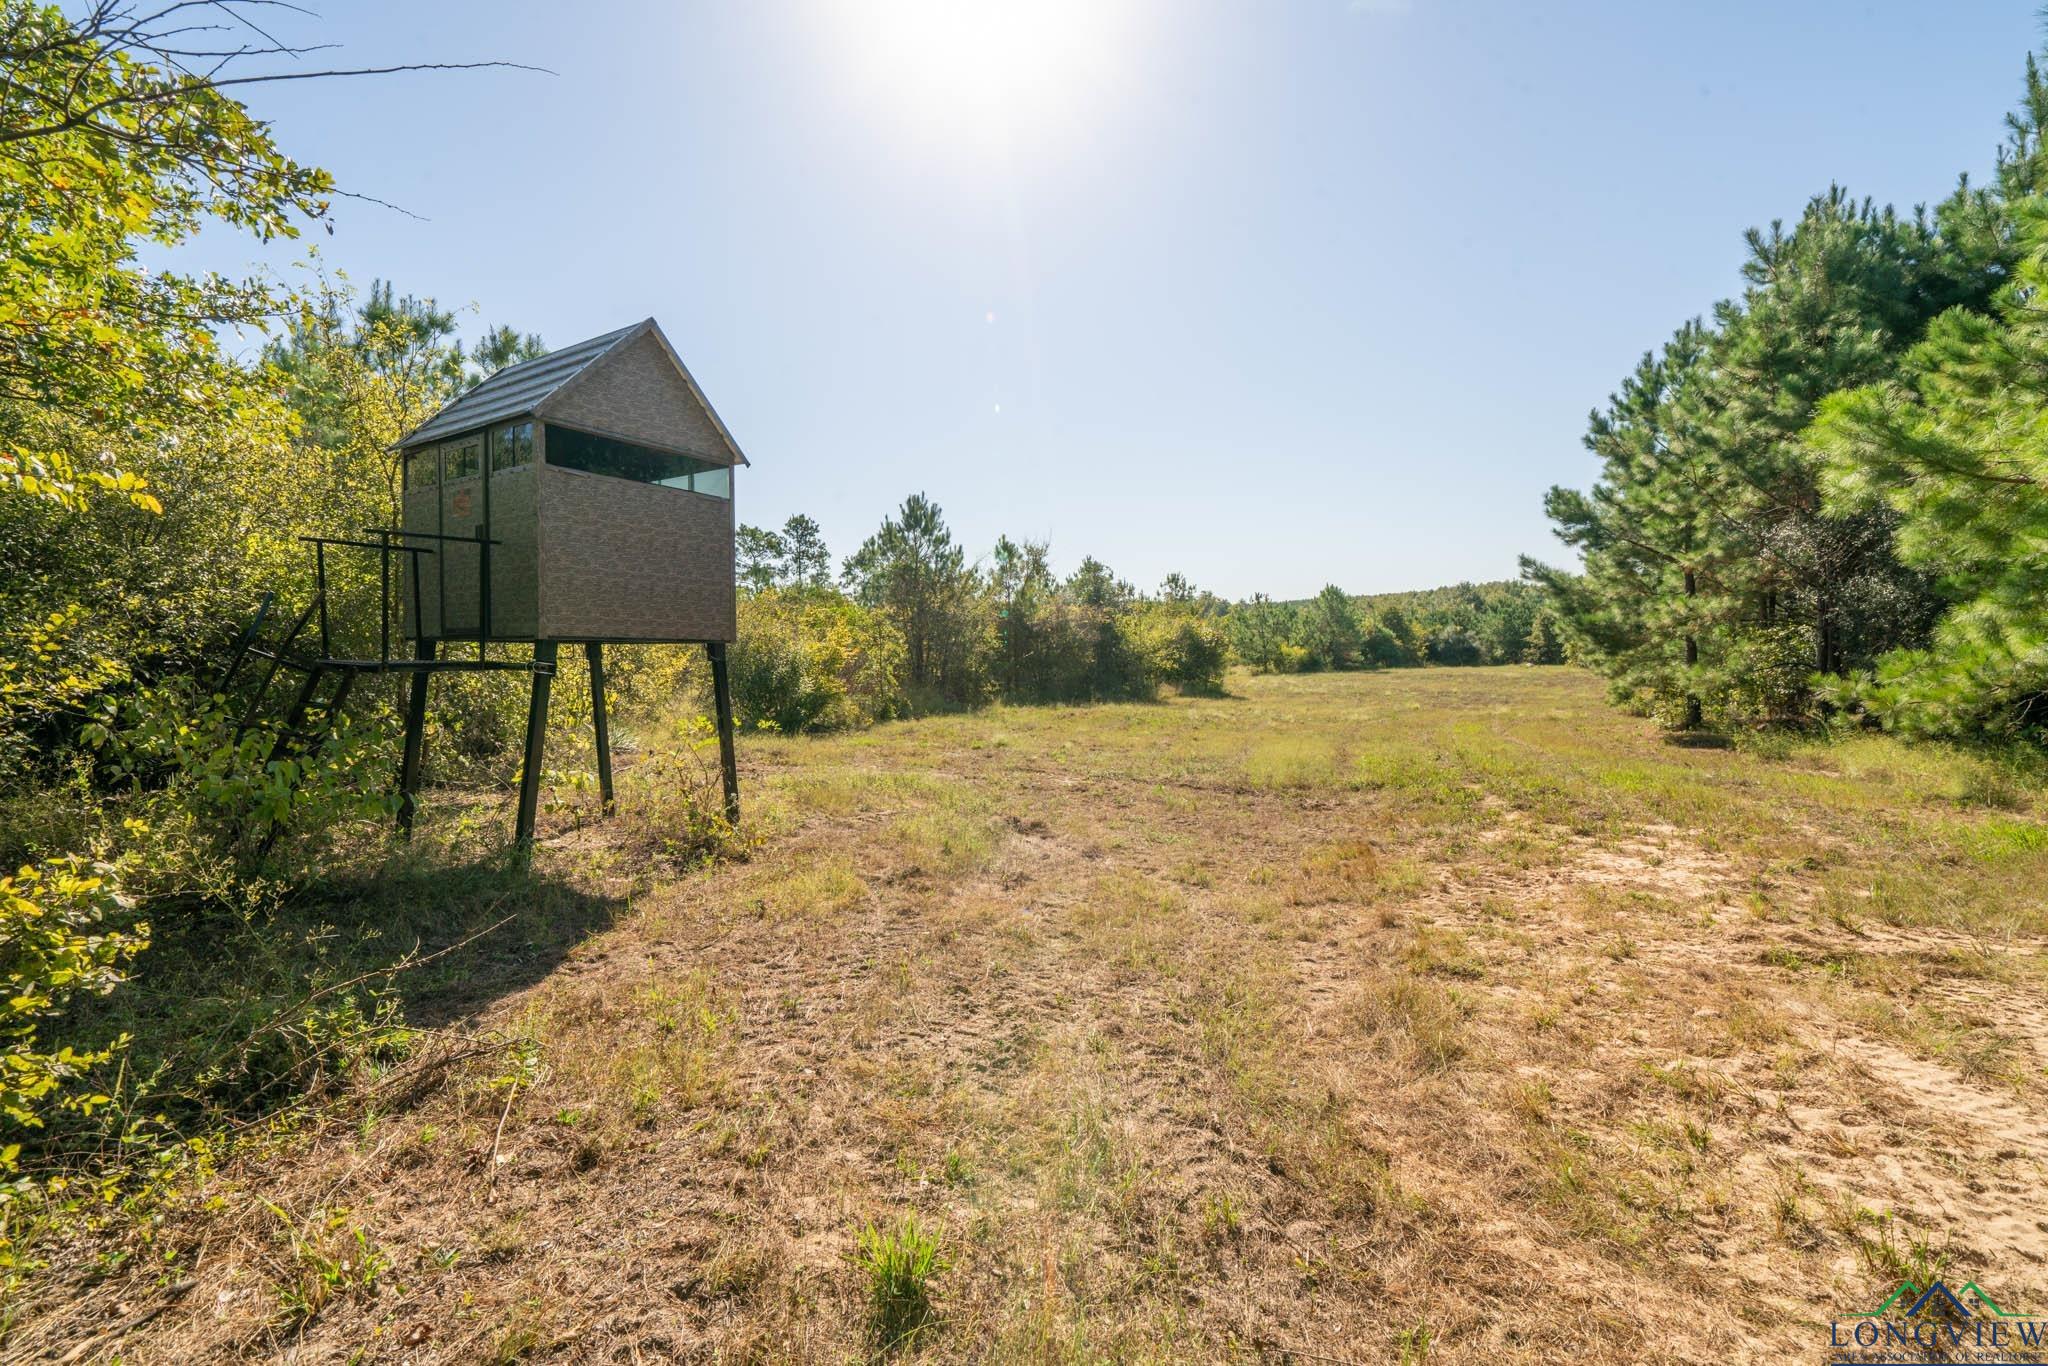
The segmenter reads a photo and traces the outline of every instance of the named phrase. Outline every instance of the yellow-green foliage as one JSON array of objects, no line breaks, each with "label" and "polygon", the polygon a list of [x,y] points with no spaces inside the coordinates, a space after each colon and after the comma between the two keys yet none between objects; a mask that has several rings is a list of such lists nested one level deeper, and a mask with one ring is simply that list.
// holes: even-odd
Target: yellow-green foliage
[{"label": "yellow-green foliage", "polygon": [[787,731],[828,730],[864,726],[901,710],[904,645],[900,634],[882,613],[864,607],[828,589],[767,589],[743,598],[739,616],[739,639],[731,654],[735,703],[741,725]]},{"label": "yellow-green foliage", "polygon": [[78,510],[101,497],[151,511],[155,498],[119,457],[178,439],[196,414],[223,420],[258,395],[249,374],[220,354],[215,326],[259,322],[276,303],[265,284],[157,269],[141,262],[141,245],[174,246],[214,219],[266,239],[295,236],[300,223],[325,213],[331,178],[291,160],[240,103],[182,71],[149,65],[149,20],[137,20],[127,42],[110,33],[133,17],[103,6],[69,19],[63,7],[15,2],[0,11],[8,70],[0,88],[0,126],[7,129],[9,155],[0,161],[0,369],[8,378],[0,415],[0,503],[26,498]]},{"label": "yellow-green foliage", "polygon": [[1220,694],[1229,652],[1223,629],[1216,621],[1172,604],[1145,604],[1126,613],[1123,626],[1143,660],[1146,678],[1171,685],[1187,693]]},{"label": "yellow-green foliage", "polygon": [[[66,1045],[47,1052],[38,1046],[37,1024],[78,993],[106,993],[123,980],[125,963],[147,943],[147,925],[123,922],[125,911],[106,870],[74,857],[21,867],[13,877],[0,877],[0,1046],[0,1114],[10,1126],[41,1127],[47,1113],[59,1106],[90,1112],[104,1097],[61,1094],[61,1086],[84,1069],[106,1060],[112,1051],[80,1052]],[[13,1170],[19,1143],[0,1145],[0,1169]]]}]

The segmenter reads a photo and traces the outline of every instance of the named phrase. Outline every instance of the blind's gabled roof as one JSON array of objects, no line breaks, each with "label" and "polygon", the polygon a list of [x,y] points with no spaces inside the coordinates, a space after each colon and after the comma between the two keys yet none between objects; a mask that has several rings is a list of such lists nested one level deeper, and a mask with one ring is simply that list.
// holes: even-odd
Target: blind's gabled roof
[{"label": "blind's gabled roof", "polygon": [[734,464],[745,465],[748,461],[652,318],[502,369],[449,403],[398,441],[398,449],[409,449],[517,417],[545,417],[552,400],[576,379],[601,366],[607,356],[624,350],[626,344],[651,332],[730,453]]}]

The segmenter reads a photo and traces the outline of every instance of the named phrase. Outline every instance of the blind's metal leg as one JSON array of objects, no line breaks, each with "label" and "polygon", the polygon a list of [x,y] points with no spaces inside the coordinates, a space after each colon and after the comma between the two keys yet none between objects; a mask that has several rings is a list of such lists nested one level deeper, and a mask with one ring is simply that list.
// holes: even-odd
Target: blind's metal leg
[{"label": "blind's metal leg", "polygon": [[554,666],[557,656],[557,642],[542,639],[533,646],[535,663],[522,769],[515,834],[515,842],[524,849],[530,849],[534,836],[538,797],[544,759],[545,732]]},{"label": "blind's metal leg", "polygon": [[[400,782],[400,803],[397,819],[398,830],[407,838],[411,837],[416,809],[416,798],[424,754],[424,724],[427,705],[430,670],[421,669],[413,673],[409,687]],[[422,636],[415,641],[415,659],[432,662],[436,655],[436,642]]]},{"label": "blind's metal leg", "polygon": [[734,724],[730,681],[725,641],[708,642],[706,648],[712,665],[716,719],[719,741],[726,815],[731,824],[738,824],[740,813],[739,792],[734,735]]},{"label": "blind's metal leg", "polygon": [[586,643],[585,650],[589,665],[597,765],[602,805],[608,811],[613,807],[615,799],[612,760],[605,692],[605,677],[601,642]]}]

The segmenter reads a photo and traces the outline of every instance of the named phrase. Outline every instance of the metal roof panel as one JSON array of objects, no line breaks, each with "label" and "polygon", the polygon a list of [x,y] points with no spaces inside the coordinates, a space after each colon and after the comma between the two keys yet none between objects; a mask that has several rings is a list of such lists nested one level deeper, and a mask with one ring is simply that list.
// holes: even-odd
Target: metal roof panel
[{"label": "metal roof panel", "polygon": [[399,440],[398,448],[409,448],[533,413],[546,399],[616,345],[648,325],[644,321],[499,370],[466,393],[458,397]]}]

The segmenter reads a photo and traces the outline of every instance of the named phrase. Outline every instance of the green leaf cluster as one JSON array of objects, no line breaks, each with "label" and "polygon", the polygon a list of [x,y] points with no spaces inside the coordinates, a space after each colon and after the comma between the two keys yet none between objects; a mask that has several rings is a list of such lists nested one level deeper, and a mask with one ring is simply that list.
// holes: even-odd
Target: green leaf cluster
[{"label": "green leaf cluster", "polygon": [[[149,926],[129,914],[106,868],[72,855],[21,867],[13,876],[0,876],[0,1116],[14,1126],[39,1128],[53,1106],[86,1114],[108,1101],[103,1094],[60,1091],[64,1084],[112,1056],[114,1047],[83,1053],[69,1046],[48,1047],[39,1041],[38,1027],[76,995],[107,993],[124,980],[128,962],[148,944]],[[16,1169],[20,1144],[0,1145],[0,1172]]]}]

